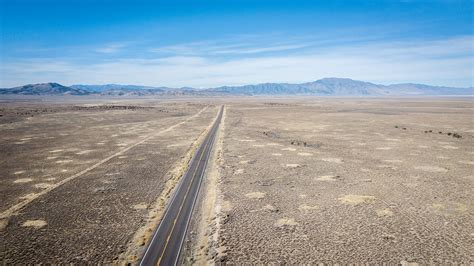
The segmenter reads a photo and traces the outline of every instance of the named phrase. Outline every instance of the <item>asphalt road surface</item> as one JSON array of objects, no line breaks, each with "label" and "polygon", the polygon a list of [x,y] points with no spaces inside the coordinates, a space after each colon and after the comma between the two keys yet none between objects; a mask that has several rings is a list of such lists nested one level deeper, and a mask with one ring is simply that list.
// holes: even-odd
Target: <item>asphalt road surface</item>
[{"label": "asphalt road surface", "polygon": [[224,107],[221,107],[217,118],[211,129],[205,139],[196,152],[187,171],[183,177],[167,209],[161,222],[143,256],[139,265],[173,265],[177,264],[193,209],[210,154],[215,137],[217,131],[221,120]]}]

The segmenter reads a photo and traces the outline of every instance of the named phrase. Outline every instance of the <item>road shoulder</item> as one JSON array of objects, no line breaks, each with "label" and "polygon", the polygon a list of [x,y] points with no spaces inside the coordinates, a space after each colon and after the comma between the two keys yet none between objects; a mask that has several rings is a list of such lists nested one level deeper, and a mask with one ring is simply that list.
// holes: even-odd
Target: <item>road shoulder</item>
[{"label": "road shoulder", "polygon": [[220,176],[223,165],[223,146],[225,131],[225,121],[227,108],[224,108],[223,116],[219,130],[216,134],[216,138],[209,162],[206,168],[206,173],[201,186],[201,190],[198,197],[198,204],[192,214],[194,218],[191,223],[185,245],[182,260],[185,264],[190,263],[197,265],[207,265],[212,264],[216,261],[220,261],[225,260],[225,248],[219,245],[218,238],[219,226],[222,220],[221,214],[221,199],[219,189]]}]

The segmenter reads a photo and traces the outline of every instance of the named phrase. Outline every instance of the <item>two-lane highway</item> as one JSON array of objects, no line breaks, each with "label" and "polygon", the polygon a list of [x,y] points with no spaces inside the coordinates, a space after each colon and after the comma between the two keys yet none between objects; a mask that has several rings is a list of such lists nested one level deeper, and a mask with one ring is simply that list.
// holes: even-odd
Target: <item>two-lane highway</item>
[{"label": "two-lane highway", "polygon": [[182,178],[178,187],[154,235],[141,260],[140,265],[173,265],[177,264],[188,226],[199,190],[200,186],[212,148],[216,133],[219,127],[223,113],[224,107],[222,106],[219,111],[217,118],[205,139],[196,152],[187,171]]}]

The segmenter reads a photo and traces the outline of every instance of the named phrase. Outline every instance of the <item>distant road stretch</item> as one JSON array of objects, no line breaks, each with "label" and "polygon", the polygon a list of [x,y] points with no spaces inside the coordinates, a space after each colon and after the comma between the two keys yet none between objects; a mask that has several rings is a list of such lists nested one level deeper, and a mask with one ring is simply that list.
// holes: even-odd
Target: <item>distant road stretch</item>
[{"label": "distant road stretch", "polygon": [[217,131],[221,121],[224,107],[222,106],[219,111],[218,117],[212,127],[205,139],[196,152],[187,171],[184,175],[173,197],[170,202],[162,220],[143,256],[139,265],[176,265],[178,261],[181,250],[186,234],[187,229],[205,170],[215,137]]}]

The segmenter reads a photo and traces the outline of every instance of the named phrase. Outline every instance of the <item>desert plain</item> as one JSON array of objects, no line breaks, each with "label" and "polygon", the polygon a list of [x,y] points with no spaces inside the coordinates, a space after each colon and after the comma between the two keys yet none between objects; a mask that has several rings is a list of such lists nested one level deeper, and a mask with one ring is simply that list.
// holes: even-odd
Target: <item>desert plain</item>
[{"label": "desert plain", "polygon": [[143,99],[64,97],[43,99],[18,97],[0,102],[0,256],[2,263],[106,263],[137,262],[157,225],[179,179],[199,142],[215,118],[220,106],[225,105],[224,114],[189,230],[181,262],[201,264],[224,262],[232,264],[365,263],[457,263],[468,264],[474,261],[474,104],[471,98],[382,98],[260,97]]}]

